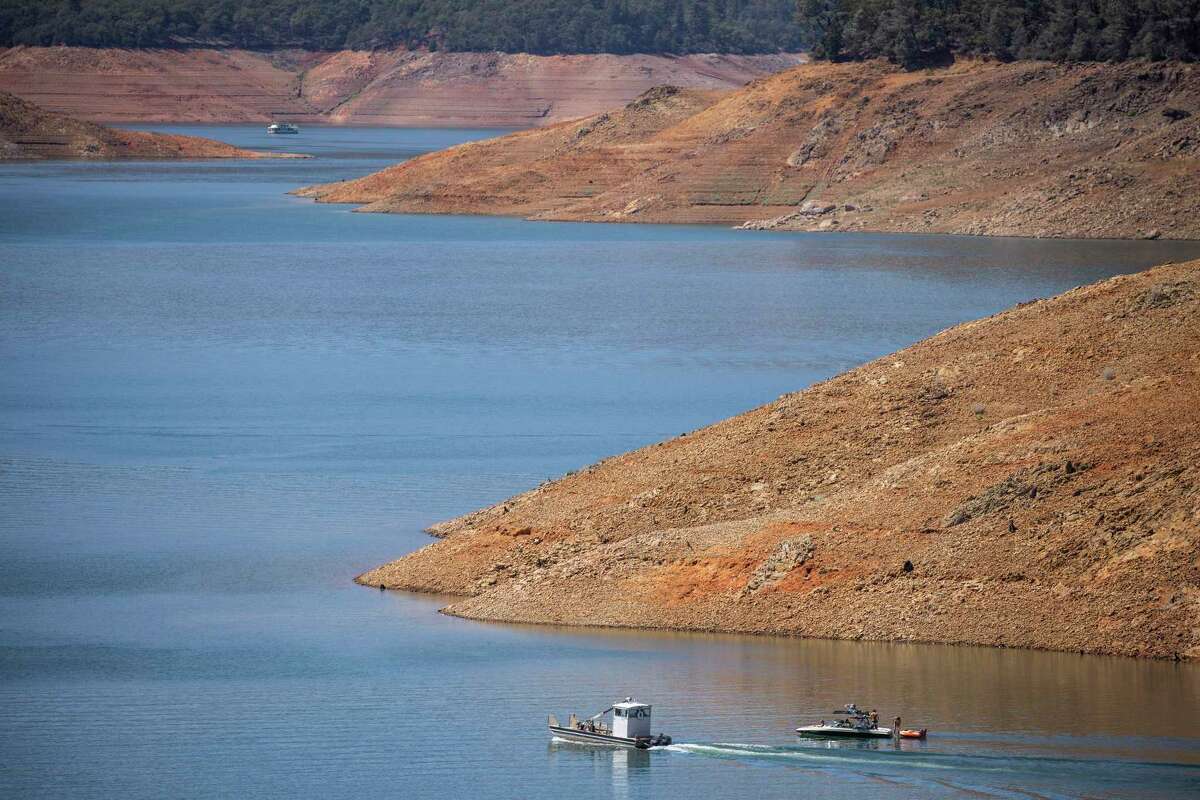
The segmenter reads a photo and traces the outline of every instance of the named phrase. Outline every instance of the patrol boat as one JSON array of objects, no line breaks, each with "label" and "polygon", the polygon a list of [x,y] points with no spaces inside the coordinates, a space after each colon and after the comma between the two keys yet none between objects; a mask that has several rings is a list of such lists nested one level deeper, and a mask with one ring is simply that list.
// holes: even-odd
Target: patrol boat
[{"label": "patrol boat", "polygon": [[[661,733],[653,735],[651,731],[651,706],[627,697],[624,701],[616,702],[605,710],[583,720],[578,719],[574,712],[570,715],[567,726],[560,725],[554,714],[548,716],[548,727],[552,736],[572,741],[644,749],[672,744],[671,737]],[[611,712],[613,716],[611,725],[604,723],[604,716]]]},{"label": "patrol boat", "polygon": [[822,720],[819,724],[798,727],[795,732],[802,736],[838,738],[888,738],[894,734],[891,728],[879,726],[872,715],[859,709],[854,703],[846,705],[843,709],[833,712],[838,718],[830,721]]}]

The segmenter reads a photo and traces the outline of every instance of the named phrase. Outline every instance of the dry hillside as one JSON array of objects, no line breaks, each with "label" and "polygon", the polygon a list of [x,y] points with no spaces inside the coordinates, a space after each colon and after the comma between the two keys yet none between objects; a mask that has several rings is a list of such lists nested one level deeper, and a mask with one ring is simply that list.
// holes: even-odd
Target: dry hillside
[{"label": "dry hillside", "polygon": [[421,52],[398,50],[319,52],[298,51],[258,52],[234,49],[143,50],[20,47],[0,51],[0,88],[59,112],[99,122],[259,122],[274,118],[293,121],[402,126],[485,126],[526,127],[590,115],[626,103],[655,85],[667,83],[707,88],[732,88],[799,63],[799,55],[694,55],[690,56],[608,55],[532,56],[522,54]]},{"label": "dry hillside", "polygon": [[293,157],[245,150],[222,142],[199,137],[121,130],[73,119],[64,115],[47,111],[12,95],[0,92],[0,159],[90,158],[101,159],[132,158],[160,158],[183,159]]},{"label": "dry hillside", "polygon": [[619,111],[427,155],[361,180],[310,189],[309,194],[326,201],[362,203],[368,211],[493,213],[562,220],[749,223],[750,227],[943,232],[1035,236],[1200,238],[1200,64],[1132,64],[960,63],[948,68],[908,74],[884,63],[803,65],[728,93],[657,88]]},{"label": "dry hillside", "polygon": [[494,506],[434,527],[440,541],[358,578],[363,584],[466,595],[447,609],[452,614],[492,620],[781,633],[822,637],[970,643],[1168,658],[1200,659],[1200,260],[1107,280],[947,330],[907,349],[698,432],[615,457]]}]

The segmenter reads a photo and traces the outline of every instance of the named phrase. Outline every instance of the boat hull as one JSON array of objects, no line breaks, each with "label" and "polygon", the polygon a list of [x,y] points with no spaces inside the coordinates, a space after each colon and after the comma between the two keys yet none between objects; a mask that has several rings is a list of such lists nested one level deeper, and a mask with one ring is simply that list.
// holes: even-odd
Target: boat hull
[{"label": "boat hull", "polygon": [[825,726],[804,726],[796,729],[796,733],[802,736],[828,738],[892,738],[892,729],[883,727],[862,729],[850,728],[837,728]]},{"label": "boat hull", "polygon": [[549,729],[552,735],[571,741],[637,749],[649,749],[652,745],[649,740],[620,737],[609,734],[595,733],[583,730],[551,725]]}]

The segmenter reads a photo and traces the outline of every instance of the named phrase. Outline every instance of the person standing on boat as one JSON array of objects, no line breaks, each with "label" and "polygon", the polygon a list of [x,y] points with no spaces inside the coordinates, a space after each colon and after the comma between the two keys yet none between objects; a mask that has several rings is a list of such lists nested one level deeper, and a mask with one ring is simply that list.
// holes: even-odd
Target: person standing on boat
[{"label": "person standing on boat", "polygon": [[893,736],[898,738],[900,736],[901,724],[901,717],[897,716],[893,722]]},{"label": "person standing on boat", "polygon": [[870,719],[872,728],[878,728],[878,714],[877,710],[872,709],[870,713]]}]

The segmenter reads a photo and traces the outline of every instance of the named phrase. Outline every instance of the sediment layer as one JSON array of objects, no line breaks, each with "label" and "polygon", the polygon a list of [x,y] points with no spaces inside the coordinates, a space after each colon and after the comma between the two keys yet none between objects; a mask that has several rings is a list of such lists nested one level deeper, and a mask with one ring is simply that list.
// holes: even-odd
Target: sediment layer
[{"label": "sediment layer", "polygon": [[295,157],[301,156],[250,151],[208,138],[117,129],[78,120],[46,110],[12,95],[0,92],[0,160],[73,158],[94,159],[189,159]]},{"label": "sediment layer", "polygon": [[891,355],[705,429],[606,460],[494,506],[433,527],[437,542],[357,578],[365,585],[463,595],[445,610],[469,618],[523,622],[751,632],[835,638],[965,643],[1179,659],[1200,657],[1200,260],[1104,281],[953,328]]},{"label": "sediment layer", "polygon": [[1200,66],[1192,64],[1057,64],[961,62],[950,67],[908,74],[882,62],[859,64],[805,64],[730,92],[659,87],[617,111],[431,154],[356,181],[313,187],[305,193],[324,201],[362,204],[365,211],[499,214],[558,220],[745,224],[751,228],[923,232],[1031,236],[1131,238],[1200,238]]},{"label": "sediment layer", "polygon": [[268,120],[392,126],[461,126],[530,127],[588,115],[626,103],[655,85],[666,83],[703,88],[732,88],[801,62],[800,56],[789,54],[757,56],[717,55],[664,56],[642,55],[603,55],[533,56],[520,54],[423,52],[400,50],[313,52],[296,50],[261,52],[232,49],[130,50],[65,47],[20,47],[0,51],[0,88],[58,112],[97,122],[264,122]]}]

